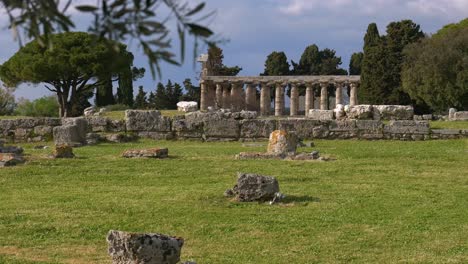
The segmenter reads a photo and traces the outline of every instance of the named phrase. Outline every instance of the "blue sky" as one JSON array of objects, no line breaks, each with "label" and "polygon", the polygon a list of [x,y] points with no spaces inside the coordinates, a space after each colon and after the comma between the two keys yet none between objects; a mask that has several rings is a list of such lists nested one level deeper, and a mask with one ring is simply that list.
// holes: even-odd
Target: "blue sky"
[{"label": "blue sky", "polygon": [[[347,69],[351,53],[362,50],[364,34],[369,23],[374,22],[378,24],[380,33],[384,35],[386,26],[389,22],[405,19],[411,19],[421,25],[422,30],[427,33],[433,33],[446,24],[460,21],[468,16],[468,0],[306,0],[205,0],[208,10],[216,10],[217,14],[210,22],[209,27],[231,41],[222,46],[225,57],[225,64],[230,66],[237,65],[243,68],[241,75],[257,75],[262,72],[267,55],[273,51],[284,51],[290,60],[298,61],[305,47],[315,43],[321,48],[330,48],[336,50],[338,56],[342,56],[343,67]],[[185,64],[181,67],[163,64],[163,79],[153,79],[149,73],[134,86],[143,85],[146,91],[154,90],[158,81],[166,82],[170,79],[176,82],[181,82],[186,78],[190,78],[194,81],[200,68],[194,68],[189,52]],[[8,20],[1,9],[0,23],[1,27],[0,36],[0,63],[4,62],[17,51],[18,45],[13,39],[12,34],[6,28]],[[33,99],[50,93],[42,86],[35,87],[22,85],[15,93],[17,98],[22,97]],[[90,17],[82,16],[71,10],[72,17],[77,23],[77,29],[85,30]],[[136,56],[135,65],[141,67],[147,67],[147,63],[136,45],[132,45],[131,49]],[[187,1],[194,6],[201,1],[191,0]],[[174,39],[175,52],[179,50],[178,43]],[[96,0],[82,0],[77,2],[94,2]]]}]

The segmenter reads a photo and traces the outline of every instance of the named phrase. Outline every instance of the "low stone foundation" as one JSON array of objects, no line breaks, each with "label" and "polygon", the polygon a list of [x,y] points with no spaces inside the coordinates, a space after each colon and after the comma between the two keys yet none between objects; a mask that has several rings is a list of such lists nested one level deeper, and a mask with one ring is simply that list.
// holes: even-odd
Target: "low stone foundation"
[{"label": "low stone foundation", "polygon": [[[92,117],[82,118],[86,123],[85,127],[88,133],[95,133],[106,135],[127,133],[136,136],[155,139],[172,139],[212,141],[251,141],[266,140],[274,130],[295,131],[298,137],[302,139],[360,139],[377,140],[381,139],[414,140],[468,138],[468,129],[464,130],[457,129],[431,130],[428,121],[404,120],[395,120],[385,123],[380,120],[345,119],[337,120],[319,120],[307,118],[287,117],[280,117],[258,118],[256,112],[231,112],[223,110],[203,113],[198,111],[170,118],[161,115],[159,111],[147,111],[129,110],[126,114],[126,120],[113,120],[103,117]],[[74,128],[79,132],[78,141],[83,140],[83,132],[76,123],[67,119],[38,118],[34,119],[0,120],[0,137],[10,142],[19,141],[46,141],[52,139],[54,127],[65,125],[78,126]],[[356,114],[360,119],[362,115]],[[86,141],[86,133],[84,137]]]}]

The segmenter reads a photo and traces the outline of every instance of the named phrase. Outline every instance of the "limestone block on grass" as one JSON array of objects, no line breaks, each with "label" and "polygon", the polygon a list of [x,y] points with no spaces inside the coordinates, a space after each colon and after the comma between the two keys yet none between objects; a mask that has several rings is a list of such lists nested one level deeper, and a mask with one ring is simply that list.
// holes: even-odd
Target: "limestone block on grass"
[{"label": "limestone block on grass", "polygon": [[276,131],[276,120],[270,119],[253,119],[249,120],[244,120],[240,121],[240,137],[243,138],[268,138],[271,132],[272,133],[275,129]]},{"label": "limestone block on grass", "polygon": [[306,116],[310,119],[317,120],[333,120],[333,115],[334,111],[332,110],[324,110],[314,109],[310,109],[308,115]]},{"label": "limestone block on grass", "polygon": [[258,175],[259,174],[239,173],[238,174],[237,184],[233,187],[232,191],[235,196],[236,200],[241,202],[264,201],[268,201],[274,198],[276,193],[280,191],[278,182],[275,177]]},{"label": "limestone block on grass", "polygon": [[64,118],[62,121],[62,125],[73,125],[77,126],[79,135],[84,139],[88,131],[88,122],[85,118],[81,117],[77,117],[79,118]]},{"label": "limestone block on grass", "polygon": [[110,230],[107,236],[108,252],[112,259],[112,264],[175,264],[179,262],[182,248],[184,242],[183,238],[177,237],[173,237],[156,233],[133,233],[111,230]]},{"label": "limestone block on grass", "polygon": [[77,146],[84,145],[86,142],[86,133],[83,135],[80,130],[78,126],[74,125],[65,125],[61,126],[58,126],[53,128],[53,136],[55,144],[60,145],[64,144],[73,146]]},{"label": "limestone block on grass", "polygon": [[127,131],[144,131],[167,132],[171,132],[171,118],[167,117],[161,115],[160,111],[156,110],[126,110],[125,113],[126,127]]},{"label": "limestone block on grass", "polygon": [[355,105],[353,106],[349,106],[349,108],[346,114],[349,119],[354,119],[369,120],[373,120],[374,118],[373,106],[371,105]]},{"label": "limestone block on grass", "polygon": [[468,111],[457,111],[459,112],[455,112],[452,119],[454,121],[468,121]]},{"label": "limestone block on grass", "polygon": [[169,157],[168,156],[168,149],[166,148],[152,148],[148,149],[132,150],[127,150],[123,152],[122,156],[126,158],[156,158],[160,159]]},{"label": "limestone block on grass", "polygon": [[395,121],[390,121],[389,124],[384,126],[384,133],[395,134],[429,134],[430,130],[429,123],[428,121],[403,120],[393,120]]},{"label": "limestone block on grass", "polygon": [[269,139],[269,143],[267,149],[267,153],[272,154],[282,154],[286,155],[295,154],[297,146],[298,140],[297,135],[292,132],[288,132],[284,130],[276,130],[271,133]]},{"label": "limestone block on grass", "polygon": [[374,119],[377,120],[381,119],[384,120],[412,120],[414,115],[414,109],[412,106],[402,105],[375,105],[373,106],[374,110]]},{"label": "limestone block on grass", "polygon": [[0,153],[0,167],[5,167],[14,166],[25,162],[24,158],[20,155],[15,153]]},{"label": "limestone block on grass", "polygon": [[73,148],[71,146],[64,144],[60,144],[56,145],[52,155],[52,157],[57,159],[60,158],[74,158],[75,156],[73,152]]},{"label": "limestone block on grass", "polygon": [[193,112],[198,110],[198,103],[194,101],[182,101],[177,103],[177,107],[178,111],[185,112]]}]

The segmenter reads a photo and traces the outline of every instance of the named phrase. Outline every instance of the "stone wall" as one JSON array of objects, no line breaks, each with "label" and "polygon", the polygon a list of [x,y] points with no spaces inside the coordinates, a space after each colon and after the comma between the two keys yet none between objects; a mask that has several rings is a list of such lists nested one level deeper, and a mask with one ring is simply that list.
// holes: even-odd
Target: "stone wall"
[{"label": "stone wall", "polygon": [[[430,129],[428,121],[404,120],[393,120],[386,123],[379,120],[346,119],[338,120],[318,120],[307,118],[294,118],[282,117],[258,118],[256,112],[243,111],[239,112],[220,111],[206,112],[194,112],[172,118],[161,115],[159,111],[148,111],[128,110],[125,120],[113,120],[103,117],[86,117],[88,132],[99,133],[129,133],[143,137],[155,139],[188,139],[210,141],[247,141],[266,140],[271,132],[278,129],[296,132],[301,139],[362,139],[375,140],[382,139],[415,140],[468,138],[468,130],[452,129]],[[43,141],[52,139],[52,134],[54,126],[66,125],[70,123],[69,119],[38,118],[34,119],[0,120],[0,138],[10,141]]]}]

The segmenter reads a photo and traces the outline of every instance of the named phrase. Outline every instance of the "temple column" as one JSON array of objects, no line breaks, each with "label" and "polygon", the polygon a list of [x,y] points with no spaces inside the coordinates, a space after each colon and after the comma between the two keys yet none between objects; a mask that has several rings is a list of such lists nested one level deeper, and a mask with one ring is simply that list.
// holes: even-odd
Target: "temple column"
[{"label": "temple column", "polygon": [[284,88],[282,84],[278,84],[276,85],[275,94],[275,116],[282,116],[284,111]]},{"label": "temple column", "polygon": [[225,85],[223,88],[222,103],[222,108],[227,109],[231,107],[230,104],[230,96],[229,85]]},{"label": "temple column", "polygon": [[296,84],[292,84],[291,86],[290,109],[290,116],[294,116],[298,115],[299,103],[299,92],[298,88]]},{"label": "temple column", "polygon": [[210,107],[215,108],[216,104],[216,86],[212,83],[211,82],[207,84],[208,95],[207,99],[208,97],[207,107]]},{"label": "temple column", "polygon": [[315,101],[314,94],[313,85],[312,83],[308,83],[306,88],[305,105],[305,113],[306,117],[309,113],[309,110],[314,109],[314,99]]},{"label": "temple column", "polygon": [[238,83],[232,83],[231,94],[231,110],[234,111],[240,111],[242,107],[242,86]]},{"label": "temple column", "polygon": [[343,83],[336,83],[336,93],[335,91],[336,96],[335,99],[336,97],[335,107],[339,104],[343,104],[342,96],[343,92]]},{"label": "temple column", "polygon": [[208,102],[208,96],[207,85],[205,81],[203,79],[200,83],[201,88],[200,101],[200,110],[202,111],[206,111],[208,106],[207,104]]},{"label": "temple column", "polygon": [[320,106],[320,110],[328,110],[328,83],[324,82],[322,83],[320,83],[321,89]]},{"label": "temple column", "polygon": [[246,86],[246,96],[245,98],[246,110],[251,111],[255,111],[256,109],[256,87],[255,85],[251,83],[247,83]]},{"label": "temple column", "polygon": [[357,87],[356,83],[350,83],[350,89],[351,87],[350,94],[350,106],[356,105],[358,104],[357,97]]},{"label": "temple column", "polygon": [[262,116],[266,116],[270,115],[271,102],[270,95],[270,88],[267,84],[263,84],[261,85],[260,100],[260,113]]},{"label": "temple column", "polygon": [[215,104],[215,108],[218,109],[222,108],[223,92],[223,87],[221,83],[216,83],[216,93],[215,91],[216,97]]}]

